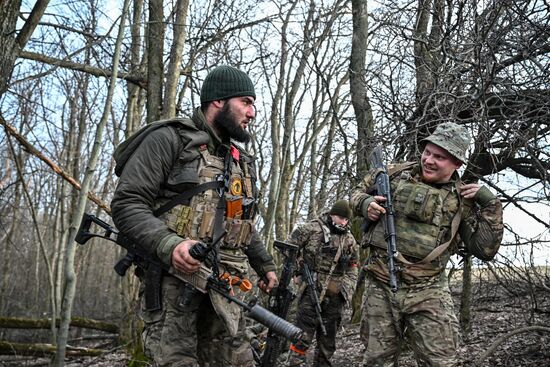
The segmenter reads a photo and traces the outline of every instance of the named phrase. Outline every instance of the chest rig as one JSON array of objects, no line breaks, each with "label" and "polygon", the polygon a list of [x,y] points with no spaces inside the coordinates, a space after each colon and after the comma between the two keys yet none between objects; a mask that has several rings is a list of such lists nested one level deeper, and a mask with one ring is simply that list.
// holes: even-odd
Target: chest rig
[{"label": "chest rig", "polygon": [[[216,232],[220,230],[215,227],[220,226],[227,232],[220,247],[222,249],[238,249],[248,246],[251,240],[255,211],[255,194],[251,163],[241,159],[240,153],[233,145],[230,152],[225,158],[216,156],[209,153],[207,147],[204,145],[199,147],[200,161],[198,168],[198,175],[199,185],[223,181],[217,188],[204,191],[193,196],[187,204],[176,205],[163,216],[168,227],[182,237],[198,240],[208,243],[215,237]],[[224,201],[222,206],[223,210],[220,214],[220,200]]]},{"label": "chest rig", "polygon": [[[403,255],[417,259],[424,259],[438,246],[449,240],[452,233],[451,228],[453,220],[459,214],[460,206],[459,196],[454,184],[447,184],[439,187],[426,184],[411,175],[411,171],[402,171],[397,179],[391,181],[395,219],[395,225],[397,240],[397,249]],[[367,234],[367,244],[386,249],[387,244],[385,239],[384,229],[380,222]]]},{"label": "chest rig", "polygon": [[315,255],[315,271],[322,274],[326,274],[341,275],[345,271],[351,250],[351,246],[348,240],[348,236],[343,234],[339,235],[332,234],[329,227],[319,219],[316,221],[320,227],[319,239],[318,242],[310,244],[311,248],[308,250]]}]

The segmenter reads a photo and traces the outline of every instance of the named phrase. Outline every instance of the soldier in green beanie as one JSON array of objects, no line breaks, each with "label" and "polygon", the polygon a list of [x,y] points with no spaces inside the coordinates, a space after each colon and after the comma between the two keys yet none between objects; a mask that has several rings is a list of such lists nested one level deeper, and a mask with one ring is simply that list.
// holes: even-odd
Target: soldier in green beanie
[{"label": "soldier in green beanie", "polygon": [[478,184],[461,182],[457,171],[466,160],[465,154],[469,146],[470,136],[465,127],[452,122],[446,122],[438,125],[434,132],[422,141],[424,148],[419,162],[397,164],[388,166],[394,214],[397,250],[397,292],[393,292],[388,283],[389,276],[387,248],[384,227],[379,218],[386,213],[385,197],[373,194],[374,181],[378,171],[369,172],[362,182],[352,193],[351,202],[354,212],[368,220],[368,231],[363,235],[362,246],[370,248],[370,254],[362,270],[366,272],[365,301],[362,310],[361,336],[366,348],[363,361],[365,366],[384,366],[397,364],[402,344],[408,342],[420,366],[456,366],[460,363],[457,354],[459,338],[459,330],[445,271],[450,256],[458,252],[471,254],[484,261],[489,261],[497,254],[503,235],[502,208],[501,201],[485,187]]},{"label": "soldier in green beanie", "polygon": [[[344,306],[349,305],[357,278],[358,246],[350,230],[349,223],[352,213],[347,200],[337,200],[329,211],[323,213],[316,219],[299,226],[291,234],[289,241],[301,247],[299,256],[301,264],[297,267],[299,275],[296,279],[299,287],[297,309],[296,325],[304,331],[303,337],[298,343],[291,345],[290,352],[289,366],[305,366],[307,350],[316,337],[317,344],[314,352],[313,365],[322,367],[331,365],[330,360],[336,349],[336,335],[341,323]],[[315,290],[308,288],[302,272],[304,262],[308,266],[315,282]],[[312,290],[316,293],[321,309],[321,318],[326,333],[323,332],[311,295]]]},{"label": "soldier in green beanie", "polygon": [[[202,264],[190,255],[189,250],[199,241],[209,244],[221,234],[226,233],[217,252],[219,274],[246,279],[250,264],[262,280],[257,286],[268,293],[278,282],[272,257],[267,251],[254,227],[258,193],[256,185],[257,177],[253,157],[236,143],[247,143],[251,139],[247,127],[255,116],[255,95],[254,85],[246,73],[231,66],[220,66],[213,69],[204,80],[201,92],[201,106],[195,109],[192,118],[176,118],[155,122],[145,127],[117,147],[114,157],[117,163],[115,171],[120,177],[112,202],[112,217],[119,230],[168,266],[187,274],[200,274]],[[241,308],[214,292],[203,293],[165,272],[158,274],[150,267],[136,271],[142,283],[140,291],[142,303],[141,316],[145,324],[142,336],[145,351],[155,366],[254,366],[252,352],[245,335],[245,320]],[[232,289],[236,297],[241,297],[242,290],[237,286]]]}]

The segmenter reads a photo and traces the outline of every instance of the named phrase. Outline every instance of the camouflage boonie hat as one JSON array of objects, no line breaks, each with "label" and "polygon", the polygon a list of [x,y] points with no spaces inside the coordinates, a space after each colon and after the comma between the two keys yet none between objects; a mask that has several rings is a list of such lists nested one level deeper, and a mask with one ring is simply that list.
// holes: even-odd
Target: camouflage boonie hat
[{"label": "camouflage boonie hat", "polygon": [[465,164],[466,162],[465,154],[470,144],[470,135],[465,127],[452,122],[444,122],[437,126],[434,132],[429,136],[420,142],[425,143],[430,142],[448,151],[453,156]]}]

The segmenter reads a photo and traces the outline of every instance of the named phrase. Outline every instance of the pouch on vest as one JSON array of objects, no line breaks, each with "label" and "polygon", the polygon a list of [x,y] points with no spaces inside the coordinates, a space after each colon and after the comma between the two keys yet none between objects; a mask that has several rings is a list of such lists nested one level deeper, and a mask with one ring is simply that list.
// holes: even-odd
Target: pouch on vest
[{"label": "pouch on vest", "polygon": [[422,223],[432,223],[436,209],[440,204],[440,196],[438,191],[432,190],[426,186],[416,184],[409,195],[404,210],[404,214],[408,217]]}]

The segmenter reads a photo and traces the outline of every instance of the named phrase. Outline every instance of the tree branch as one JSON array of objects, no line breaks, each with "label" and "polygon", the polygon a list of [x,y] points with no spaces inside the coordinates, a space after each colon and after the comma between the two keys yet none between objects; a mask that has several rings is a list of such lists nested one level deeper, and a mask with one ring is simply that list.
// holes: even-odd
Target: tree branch
[{"label": "tree branch", "polygon": [[20,49],[23,49],[30,38],[33,32],[37,26],[50,0],[38,0],[35,4],[31,12],[29,17],[26,21],[16,38],[16,42]]},{"label": "tree branch", "polygon": [[[16,129],[4,120],[3,116],[0,116],[0,124],[4,126],[5,130],[18,141],[23,148],[31,154],[37,157],[53,169],[54,172],[58,174],[71,184],[74,187],[79,190],[81,189],[81,184],[63,170],[55,163],[46,157],[27,140],[18,133]],[[110,207],[93,193],[89,192],[87,197],[110,215],[111,211]]]},{"label": "tree branch", "polygon": [[511,337],[517,334],[529,332],[534,331],[540,331],[550,333],[550,327],[540,326],[534,325],[536,326],[531,326],[519,328],[512,331],[500,337],[496,340],[493,343],[486,352],[485,352],[476,360],[475,365],[480,366],[485,365],[481,363],[496,351],[499,345]]},{"label": "tree branch", "polygon": [[[80,71],[96,76],[108,78],[112,76],[112,70],[103,69],[66,60],[58,59],[40,54],[22,50],[19,55],[20,58],[36,61],[73,70]],[[135,84],[145,89],[147,88],[147,82],[145,78],[129,74],[130,73],[119,72],[118,77]]]}]

